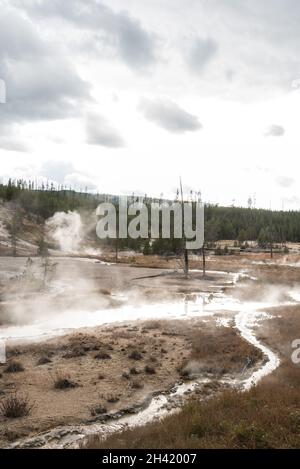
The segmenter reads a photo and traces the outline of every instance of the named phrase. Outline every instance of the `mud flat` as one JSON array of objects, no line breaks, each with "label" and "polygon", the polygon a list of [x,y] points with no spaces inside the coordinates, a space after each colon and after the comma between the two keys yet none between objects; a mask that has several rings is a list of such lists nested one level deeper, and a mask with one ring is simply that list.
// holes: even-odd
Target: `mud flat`
[{"label": "mud flat", "polygon": [[[22,395],[27,394],[34,407],[29,417],[13,420],[2,420],[0,433],[2,441],[24,436],[63,424],[72,424],[89,421],[108,413],[116,413],[123,409],[141,405],[146,396],[161,389],[167,389],[180,378],[177,369],[188,356],[190,348],[184,335],[174,332],[169,336],[165,330],[159,330],[159,326],[154,324],[144,325],[140,324],[132,326],[126,325],[82,331],[46,342],[8,347],[8,363],[1,366],[0,390],[3,397],[16,391]],[[20,363],[25,370],[17,373],[7,373],[8,366],[13,363]],[[58,379],[65,380],[66,384],[60,389],[55,388]]]},{"label": "mud flat", "polygon": [[[3,398],[16,391],[21,395],[27,395],[34,406],[29,416],[19,419],[2,419],[0,432],[2,447],[12,441],[64,425],[92,425],[95,421],[102,422],[119,418],[127,414],[133,414],[147,408],[153,396],[168,393],[177,385],[182,386],[176,397],[195,391],[199,394],[208,392],[207,382],[211,385],[210,391],[219,390],[229,382],[239,378],[248,356],[252,356],[251,369],[262,360],[262,356],[233,330],[229,328],[217,326],[214,320],[150,321],[88,329],[59,338],[49,340],[43,343],[20,345],[8,348],[8,363],[1,367],[0,385]],[[22,365],[23,371],[12,373],[6,372],[8,366],[16,362]],[[161,408],[165,403],[167,410],[178,402],[172,402],[165,398],[156,409]],[[55,384],[58,379],[62,379],[69,383],[61,389],[56,389]],[[28,445],[39,445],[39,439],[33,439]],[[189,383],[198,379],[197,385]],[[207,386],[198,387],[201,383]],[[45,446],[50,444],[51,437]],[[185,381],[187,385],[179,385]],[[70,426],[69,433],[73,434]]]},{"label": "mud flat", "polygon": [[[139,425],[152,421],[178,409],[185,400],[194,396],[200,399],[212,396],[229,386],[247,386],[278,367],[278,356],[254,336],[256,320],[263,310],[278,303],[278,299],[250,302],[248,290],[258,285],[254,273],[261,274],[258,266],[232,274],[218,269],[208,272],[204,280],[200,269],[194,268],[188,279],[174,270],[108,265],[89,259],[60,259],[55,274],[46,289],[34,291],[35,286],[15,282],[13,277],[2,291],[3,307],[10,318],[10,324],[2,324],[0,331],[8,346],[8,363],[1,366],[0,389],[2,402],[11,395],[27,396],[33,406],[29,415],[16,419],[1,418],[0,445],[7,447],[65,447],[76,446],[80,440],[90,434],[109,433],[127,425]],[[23,371],[8,373],[6,367],[16,362],[20,362]],[[59,380],[63,381],[63,387],[58,389],[55,383]],[[23,267],[18,259],[19,271]]]},{"label": "mud flat", "polygon": [[[266,309],[258,321],[258,311],[254,322],[253,313],[247,326],[260,344],[265,346],[281,360],[279,366],[261,379],[253,386],[242,392],[238,390],[224,391],[207,400],[192,397],[181,409],[180,413],[168,415],[162,420],[149,422],[145,425],[124,427],[115,432],[111,430],[106,436],[100,431],[86,438],[83,445],[86,448],[130,449],[135,448],[235,448],[244,449],[299,448],[300,443],[299,422],[300,394],[300,364],[292,361],[292,354],[296,352],[292,345],[300,329],[299,304],[289,304]],[[259,370],[265,371],[265,362]],[[245,384],[250,381],[246,379]]]}]

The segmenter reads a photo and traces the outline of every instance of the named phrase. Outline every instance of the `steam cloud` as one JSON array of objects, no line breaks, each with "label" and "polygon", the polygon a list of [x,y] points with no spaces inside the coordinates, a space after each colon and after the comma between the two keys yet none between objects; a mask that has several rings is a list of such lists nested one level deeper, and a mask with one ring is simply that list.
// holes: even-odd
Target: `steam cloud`
[{"label": "steam cloud", "polygon": [[47,231],[49,236],[58,243],[62,252],[67,253],[71,253],[78,252],[80,244],[82,240],[83,236],[83,227],[81,218],[78,212],[73,212],[69,211],[68,213],[62,212],[57,212],[50,218],[46,221],[46,225]]}]

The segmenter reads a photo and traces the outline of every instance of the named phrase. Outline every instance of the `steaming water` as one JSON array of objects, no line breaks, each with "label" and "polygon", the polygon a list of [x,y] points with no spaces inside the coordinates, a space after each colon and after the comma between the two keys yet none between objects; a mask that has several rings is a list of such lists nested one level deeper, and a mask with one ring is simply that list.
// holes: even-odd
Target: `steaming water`
[{"label": "steaming water", "polygon": [[206,302],[209,302],[207,293],[202,295],[189,295],[188,299],[178,299],[173,302],[152,304],[145,304],[134,306],[126,305],[116,308],[102,309],[95,311],[81,310],[73,310],[67,311],[62,314],[49,313],[47,319],[23,326],[12,326],[0,328],[0,339],[28,339],[28,340],[62,335],[72,330],[87,327],[92,327],[120,322],[127,322],[152,319],[179,319],[203,316],[207,315],[206,308]]},{"label": "steaming water", "polygon": [[283,260],[284,261],[274,260],[264,260],[260,261],[252,261],[252,264],[255,265],[274,266],[292,267],[296,268],[300,268],[300,261],[296,262],[290,262]]},{"label": "steaming water", "polygon": [[[257,311],[251,309],[246,311],[242,311],[236,315],[235,320],[236,327],[238,328],[243,338],[256,347],[262,351],[264,355],[266,355],[267,359],[264,365],[258,370],[253,373],[243,384],[244,389],[246,390],[250,389],[253,385],[257,384],[263,377],[267,375],[273,371],[279,366],[280,362],[279,358],[272,350],[268,348],[257,339],[253,333],[250,327],[252,322],[254,326],[258,318],[262,316],[262,313],[259,314]],[[246,307],[249,305],[245,305]]]},{"label": "steaming water", "polygon": [[[242,384],[243,388],[247,390],[260,381],[264,377],[276,369],[279,365],[280,361],[276,354],[257,339],[253,331],[253,327],[256,326],[259,320],[272,317],[262,310],[278,306],[278,303],[266,302],[248,302],[242,303],[238,300],[227,297],[221,299],[220,304],[212,304],[207,307],[207,311],[213,308],[216,312],[217,308],[225,309],[229,311],[236,312],[235,319],[235,324],[244,339],[262,351],[266,358],[265,364],[260,369],[256,371],[246,380]],[[287,303],[288,306],[291,303]]]},{"label": "steaming water", "polygon": [[[177,319],[206,317],[216,315],[217,325],[228,325],[228,312],[234,319],[235,325],[245,339],[263,352],[266,357],[260,369],[253,372],[251,376],[236,382],[230,382],[234,386],[239,385],[245,390],[249,389],[262,378],[277,368],[279,364],[279,359],[273,351],[269,349],[257,339],[253,330],[260,320],[269,316],[264,310],[279,305],[278,301],[268,302],[241,302],[233,297],[222,293],[216,293],[212,295],[206,294],[191,294],[184,297],[179,295],[173,302],[141,305],[135,306],[123,305],[117,308],[106,309],[93,312],[89,311],[77,311],[67,312],[63,315],[58,315],[41,323],[22,327],[12,327],[2,328],[0,334],[2,338],[40,338],[51,335],[61,335],[72,329],[121,322],[154,319]],[[34,446],[55,448],[72,447],[78,447],[83,438],[95,434],[105,435],[127,428],[146,424],[154,420],[178,411],[186,395],[205,383],[207,379],[200,379],[194,382],[176,385],[171,394],[162,394],[152,398],[146,408],[133,415],[125,416],[112,423],[97,423],[86,425],[59,427],[36,437],[26,439],[11,446],[19,447]],[[234,285],[244,273],[240,273],[229,277]],[[297,292],[291,291],[290,296],[293,301],[300,301],[300,296]],[[227,318],[219,318],[223,313],[227,313]]]},{"label": "steaming water", "polygon": [[[92,327],[122,322],[132,322],[141,320],[178,319],[196,318],[215,315],[224,312],[231,312],[236,313],[244,309],[244,304],[232,298],[221,293],[214,293],[213,296],[208,293],[196,294],[179,295],[171,302],[165,302],[150,304],[139,304],[134,306],[126,304],[116,308],[99,309],[95,311],[85,310],[68,310],[63,313],[50,312],[43,319],[39,319],[28,325],[0,327],[0,340],[41,340],[56,336],[60,336],[77,329],[88,327]],[[247,303],[247,308],[270,307],[273,305],[258,303],[251,304]],[[124,296],[118,296],[118,299],[126,301],[126,295]],[[66,288],[62,284],[61,289]]]},{"label": "steaming water", "polygon": [[300,292],[294,291],[293,290],[288,293],[288,294],[293,301],[298,303],[299,301],[300,303]]},{"label": "steaming water", "polygon": [[49,236],[59,244],[61,251],[67,253],[78,252],[79,250],[80,243],[83,237],[83,225],[80,214],[75,211],[69,211],[68,213],[62,212],[57,212],[50,218],[46,222],[47,231]]},{"label": "steaming water", "polygon": [[[194,295],[194,300],[178,300],[171,303],[163,303],[152,305],[144,305],[136,307],[124,306],[114,309],[99,311],[95,313],[85,312],[77,316],[72,313],[72,317],[64,318],[67,323],[72,320],[72,326],[77,321],[74,327],[91,326],[98,324],[111,323],[124,320],[129,321],[154,318],[189,318],[212,315],[228,312],[234,313],[235,324],[244,338],[264,353],[266,357],[262,367],[254,372],[250,377],[238,382],[230,382],[234,386],[238,385],[247,390],[279,365],[279,358],[256,338],[253,332],[253,328],[261,318],[270,317],[261,310],[278,305],[271,303],[262,303],[254,302],[242,303],[234,298],[220,293],[215,295],[210,302],[207,295]],[[196,381],[175,386],[170,395],[162,394],[152,398],[146,408],[133,415],[125,416],[112,423],[98,423],[86,425],[60,427],[35,437],[26,439],[21,442],[13,444],[12,447],[24,447],[37,446],[47,448],[54,448],[77,447],[84,438],[94,434],[107,435],[125,428],[131,428],[149,423],[179,410],[186,394],[190,393],[198,387],[203,385],[208,380],[203,378]],[[17,329],[6,328],[6,336],[12,335],[16,336]],[[28,329],[31,334],[41,332],[36,326],[36,330]],[[57,325],[56,318],[52,326]],[[49,322],[46,327],[51,328],[51,324]]]}]

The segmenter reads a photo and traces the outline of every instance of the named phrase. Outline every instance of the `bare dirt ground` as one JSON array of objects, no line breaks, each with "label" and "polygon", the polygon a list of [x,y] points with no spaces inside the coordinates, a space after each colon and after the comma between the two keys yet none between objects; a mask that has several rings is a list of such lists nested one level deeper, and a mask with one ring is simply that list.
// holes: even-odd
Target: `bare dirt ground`
[{"label": "bare dirt ground", "polygon": [[[181,260],[168,260],[152,256],[125,257],[119,265],[106,265],[109,258],[93,259],[60,258],[50,260],[57,264],[45,287],[35,281],[40,275],[40,259],[34,257],[35,268],[30,276],[23,275],[27,258],[0,258],[0,329],[17,326],[18,338],[8,342],[8,363],[0,367],[0,384],[1,402],[12,395],[28,396],[33,406],[30,414],[21,418],[11,419],[1,416],[0,445],[7,446],[10,442],[62,425],[101,420],[107,414],[113,414],[125,409],[133,411],[151,394],[168,389],[183,379],[191,379],[193,373],[215,379],[219,389],[223,378],[234,379],[239,378],[246,361],[251,358],[251,371],[261,363],[263,357],[259,350],[245,341],[234,327],[226,327],[217,321],[225,318],[230,322],[233,318],[232,314],[212,318],[207,316],[193,318],[145,321],[142,314],[131,321],[117,317],[115,324],[108,325],[123,306],[134,305],[138,311],[146,302],[150,307],[159,303],[171,301],[175,298],[189,298],[198,293],[206,294],[206,298],[215,297],[221,292],[228,292],[241,301],[260,300],[275,291],[278,298],[285,298],[286,290],[299,288],[299,255],[279,256],[270,261],[265,254],[240,256],[212,257],[207,260],[207,275],[203,279],[200,259],[191,260],[192,272],[187,280],[178,270]],[[35,334],[37,325],[43,333],[51,333],[51,321],[59,325],[61,337],[51,338],[33,344],[29,334]],[[266,326],[258,331],[265,342],[277,351],[279,345],[271,343],[270,332]],[[12,373],[5,372],[7,366],[16,362],[22,363],[23,371]],[[230,273],[242,271],[248,275],[235,286]],[[70,384],[61,389],[54,388],[58,378]],[[92,318],[91,328],[82,327],[87,314]],[[110,316],[102,321],[101,316],[108,309]],[[12,336],[16,338],[16,330],[12,328]],[[76,322],[77,331],[70,331]],[[27,337],[22,339],[22,330]]]},{"label": "bare dirt ground", "polygon": [[[30,400],[34,405],[31,415],[23,419],[11,420],[2,418],[0,434],[0,441],[10,440],[68,423],[77,423],[93,419],[99,415],[138,405],[147,394],[169,387],[178,379],[178,367],[189,354],[189,346],[183,334],[167,336],[162,331],[141,325],[137,326],[122,325],[111,328],[87,330],[72,334],[59,339],[53,339],[43,344],[20,346],[8,349],[8,364],[1,366],[0,390],[4,396],[15,391],[30,396]],[[16,362],[23,364],[24,371],[17,373],[6,373],[8,365]],[[58,378],[66,379],[73,384],[62,389],[55,389],[55,384]]]},{"label": "bare dirt ground", "polygon": [[91,436],[85,443],[84,448],[128,448],[207,448],[260,449],[299,448],[300,442],[300,363],[294,363],[291,358],[293,352],[292,343],[296,338],[300,339],[300,305],[291,306],[271,308],[267,312],[272,316],[262,321],[255,329],[257,337],[271,348],[279,355],[281,362],[279,367],[271,374],[266,377],[256,386],[246,392],[232,391],[225,391],[206,401],[201,400],[197,395],[192,397],[179,414],[169,416],[162,420],[137,428],[130,429],[116,433],[103,440],[100,435]]},{"label": "bare dirt ground", "polygon": [[[191,379],[189,365],[197,362],[198,369],[191,372],[213,377],[216,381],[224,376],[233,378],[240,374],[247,357],[251,356],[254,364],[263,358],[261,354],[229,328],[216,328],[213,322],[209,325],[198,321],[192,323],[177,321],[153,321],[134,325],[122,325],[111,328],[96,328],[79,332],[59,339],[53,339],[44,344],[37,344],[8,348],[9,362],[1,367],[0,389],[4,397],[17,391],[21,395],[27,395],[34,406],[30,415],[20,419],[1,419],[0,444],[5,446],[8,442],[62,425],[90,422],[126,409],[130,412],[143,405],[146,397],[171,388],[183,379]],[[16,362],[22,364],[24,371],[13,373],[6,372],[8,366]],[[58,378],[67,379],[72,385],[63,389],[55,389],[55,384]]]}]

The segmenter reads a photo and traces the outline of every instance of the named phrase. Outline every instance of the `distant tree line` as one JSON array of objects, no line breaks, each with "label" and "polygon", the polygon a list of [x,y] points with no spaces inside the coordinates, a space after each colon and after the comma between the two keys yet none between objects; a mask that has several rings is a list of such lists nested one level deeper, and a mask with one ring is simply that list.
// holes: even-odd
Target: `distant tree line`
[{"label": "distant tree line", "polygon": [[33,181],[25,181],[21,179],[17,180],[10,179],[7,184],[0,184],[0,199],[6,202],[15,202],[19,207],[25,211],[28,216],[32,215],[44,220],[52,216],[58,211],[64,211],[85,209],[90,210],[96,208],[101,198],[98,194],[90,194],[86,191],[81,193],[63,186],[54,186],[54,184],[43,184],[39,186]]},{"label": "distant tree line", "polygon": [[[300,242],[300,211],[275,211],[253,208],[225,207],[209,204],[205,204],[205,240],[207,244],[221,240],[236,240],[240,246],[247,241],[257,241],[259,245],[266,246],[273,243]],[[11,230],[12,246],[15,242],[16,234],[19,230],[20,222],[20,209],[29,217],[35,217],[41,223],[58,211],[67,211],[71,210],[88,211],[95,210],[100,202],[109,201],[115,204],[117,210],[118,197],[105,194],[93,194],[86,191],[78,192],[70,188],[45,184],[38,186],[36,182],[10,179],[7,184],[0,184],[0,200],[14,204],[18,210],[12,224]],[[141,239],[118,239],[118,249],[124,249],[129,248],[141,251],[146,254],[155,253],[159,254],[164,252],[177,253],[182,249],[182,240],[172,239],[159,239],[150,241]],[[164,199],[152,199],[145,195],[143,199],[145,203],[149,204],[153,201],[160,201]],[[103,242],[109,245],[114,245],[117,241],[109,239]],[[134,193],[130,200],[135,200]],[[175,201],[179,200],[177,194]]]},{"label": "distant tree line", "polygon": [[205,205],[205,237],[207,241],[226,240],[236,240],[242,243],[246,241],[258,241],[259,244],[270,242],[283,244],[288,241],[293,242],[300,242],[300,211],[274,211],[262,209],[243,208],[233,207],[221,207],[213,205]]}]

